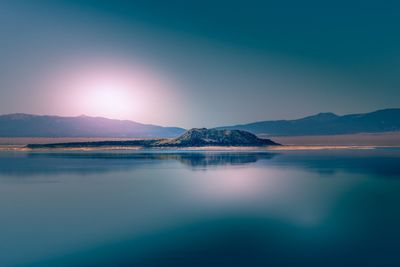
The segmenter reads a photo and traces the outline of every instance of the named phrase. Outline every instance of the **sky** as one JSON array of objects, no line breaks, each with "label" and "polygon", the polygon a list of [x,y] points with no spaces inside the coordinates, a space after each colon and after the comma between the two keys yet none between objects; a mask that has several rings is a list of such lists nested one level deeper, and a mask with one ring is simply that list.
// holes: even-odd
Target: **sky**
[{"label": "sky", "polygon": [[266,120],[299,118],[321,112],[332,112],[339,114],[370,112],[379,109],[400,107],[400,4],[396,1],[201,1],[144,1],[100,0],[38,1],[2,0],[0,4],[0,114],[25,113],[72,116],[85,115],[124,119],[153,124],[186,127],[210,127]]}]

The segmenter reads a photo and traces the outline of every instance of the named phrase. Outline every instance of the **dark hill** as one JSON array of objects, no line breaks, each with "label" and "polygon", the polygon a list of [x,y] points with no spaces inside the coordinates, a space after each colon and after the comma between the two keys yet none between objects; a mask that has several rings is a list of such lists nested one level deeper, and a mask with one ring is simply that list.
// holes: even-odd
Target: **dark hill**
[{"label": "dark hill", "polygon": [[268,139],[262,139],[249,132],[241,130],[223,130],[213,129],[199,128],[195,128],[185,132],[184,134],[177,138],[170,140],[162,140],[157,143],[157,145],[162,146],[190,147],[207,146],[257,146],[276,145],[280,145]]},{"label": "dark hill", "polygon": [[242,130],[226,130],[208,129],[204,128],[198,129],[194,128],[186,132],[177,138],[171,139],[162,139],[123,141],[111,141],[89,142],[62,143],[52,144],[30,144],[26,146],[31,149],[42,148],[86,148],[117,147],[130,147],[134,146],[149,147],[194,147],[217,146],[257,146],[280,145],[271,140],[259,138],[253,134]]}]

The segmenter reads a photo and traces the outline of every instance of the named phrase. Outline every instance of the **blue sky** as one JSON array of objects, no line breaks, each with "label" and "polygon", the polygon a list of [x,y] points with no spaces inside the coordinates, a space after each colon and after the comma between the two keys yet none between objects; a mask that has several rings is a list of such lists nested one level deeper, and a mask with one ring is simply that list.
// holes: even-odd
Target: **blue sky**
[{"label": "blue sky", "polygon": [[[161,89],[150,89],[146,84],[132,89],[140,92],[132,92],[132,104],[141,108],[128,109],[120,113],[109,113],[110,117],[117,117],[149,123],[187,127],[214,126],[273,119],[290,119],[321,112],[331,111],[339,114],[365,112],[383,108],[399,107],[400,89],[400,4],[393,1],[165,1],[0,1],[0,31],[2,36],[0,44],[0,114],[18,112],[42,114],[73,115],[83,114],[107,116],[108,112],[95,114],[103,106],[90,110],[74,104],[68,96],[70,88],[63,84],[68,78],[50,82],[55,76],[64,76],[84,65],[96,66],[98,62],[139,66],[167,84]],[[74,98],[91,98],[86,94],[75,93]]]}]

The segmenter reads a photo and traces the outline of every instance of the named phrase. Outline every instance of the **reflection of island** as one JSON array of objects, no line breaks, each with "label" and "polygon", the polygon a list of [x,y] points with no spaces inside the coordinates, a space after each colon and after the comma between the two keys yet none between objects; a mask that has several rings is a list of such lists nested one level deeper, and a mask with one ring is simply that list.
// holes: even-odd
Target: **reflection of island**
[{"label": "reflection of island", "polygon": [[173,159],[177,160],[183,164],[194,168],[203,167],[223,165],[239,165],[252,163],[256,162],[261,159],[270,159],[277,154],[273,153],[254,153],[241,152],[237,153],[179,153],[169,154],[171,153],[163,154],[159,154],[154,158],[159,159]]},{"label": "reflection of island", "polygon": [[4,157],[0,158],[0,174],[24,176],[61,174],[77,173],[82,174],[101,173],[122,170],[122,171],[142,167],[154,163],[154,161],[178,161],[184,165],[193,168],[206,168],[210,166],[231,165],[243,165],[257,162],[259,160],[267,160],[272,158],[277,153],[257,152],[165,152],[138,152],[128,153],[106,152],[62,152],[58,153],[39,153],[15,154],[10,157]]},{"label": "reflection of island", "polygon": [[383,150],[353,151],[345,151],[310,151],[288,152],[283,151],[278,153],[262,152],[204,152],[200,151],[194,152],[181,151],[171,152],[165,151],[143,152],[59,152],[5,153],[0,154],[0,175],[26,176],[64,174],[92,174],[119,171],[128,171],[133,169],[147,167],[152,168],[156,164],[168,161],[177,161],[191,169],[204,169],[221,166],[247,165],[254,163],[265,165],[274,168],[299,168],[312,172],[324,173],[347,172],[363,174],[375,174],[381,177],[400,178],[400,153]]},{"label": "reflection of island", "polygon": [[208,129],[204,128],[198,129],[194,128],[186,132],[177,138],[169,139],[147,139],[124,141],[109,141],[87,142],[60,143],[52,144],[31,144],[27,145],[27,148],[34,149],[39,149],[88,148],[120,147],[142,147],[146,148],[175,147],[181,148],[190,147],[220,146],[227,147],[231,146],[234,147],[251,147],[275,145],[280,145],[271,140],[259,138],[255,135],[249,132],[240,130],[226,130]]}]

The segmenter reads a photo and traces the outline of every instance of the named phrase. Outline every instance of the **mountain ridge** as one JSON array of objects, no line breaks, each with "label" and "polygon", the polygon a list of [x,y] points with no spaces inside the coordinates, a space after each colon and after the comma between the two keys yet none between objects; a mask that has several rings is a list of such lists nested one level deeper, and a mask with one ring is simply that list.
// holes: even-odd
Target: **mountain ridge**
[{"label": "mountain ridge", "polygon": [[175,137],[183,133],[185,129],[177,127],[166,127],[150,124],[145,124],[128,120],[122,120],[110,119],[102,117],[92,117],[84,115],[72,117],[57,116],[49,115],[37,115],[22,113],[15,113],[11,114],[0,115],[0,137],[151,137]]},{"label": "mountain ridge", "polygon": [[[14,113],[10,114],[0,115],[0,137],[93,137],[142,138],[174,138],[183,134],[186,130],[179,127],[168,127],[141,123],[133,121],[127,120],[110,119],[102,117],[94,117],[83,115],[73,117],[69,117],[46,115],[36,115],[24,113]],[[291,120],[279,120],[259,121],[251,123],[215,127],[215,129],[242,130],[250,132],[258,135],[277,136],[335,135],[346,134],[392,132],[400,131],[400,108],[392,108],[388,109],[377,110],[369,113],[362,113],[343,115],[337,115],[331,112],[324,112],[302,118]]]},{"label": "mountain ridge", "polygon": [[264,134],[272,136],[289,136],[312,135],[326,135],[345,134],[368,133],[375,133],[396,131],[400,131],[400,108],[391,108],[387,109],[378,110],[368,113],[362,113],[343,115],[337,115],[330,112],[320,113],[298,119],[290,120],[279,120],[261,121],[245,124],[217,127],[217,129],[239,129],[248,131],[257,134]]}]

